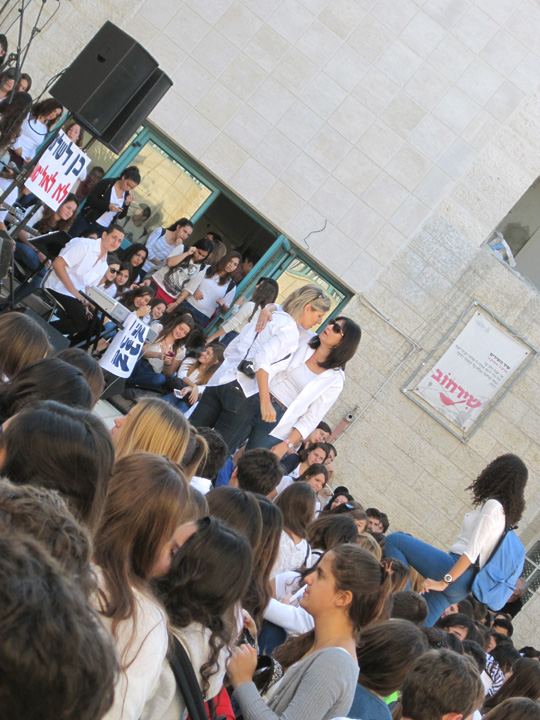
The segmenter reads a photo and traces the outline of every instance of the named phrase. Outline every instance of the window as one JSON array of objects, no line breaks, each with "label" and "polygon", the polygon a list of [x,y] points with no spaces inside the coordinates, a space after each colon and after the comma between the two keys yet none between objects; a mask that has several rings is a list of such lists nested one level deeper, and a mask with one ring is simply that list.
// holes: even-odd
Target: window
[{"label": "window", "polygon": [[523,572],[521,577],[529,583],[527,592],[523,596],[523,602],[525,603],[532,598],[534,594],[540,587],[540,539],[527,551]]}]

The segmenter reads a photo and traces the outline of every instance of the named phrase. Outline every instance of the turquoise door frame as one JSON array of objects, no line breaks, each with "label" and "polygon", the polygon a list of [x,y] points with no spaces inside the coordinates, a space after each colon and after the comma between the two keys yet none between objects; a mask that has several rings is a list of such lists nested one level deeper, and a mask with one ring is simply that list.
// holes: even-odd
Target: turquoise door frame
[{"label": "turquoise door frame", "polygon": [[[278,280],[297,258],[305,263],[332,287],[336,289],[343,298],[325,320],[321,326],[321,330],[335,317],[339,316],[345,304],[350,300],[353,295],[349,290],[337,283],[335,279],[322,267],[288,240],[282,233],[250,272],[239,284],[236,295],[237,298],[244,296],[250,299],[257,281],[261,277],[267,277]],[[224,316],[216,318],[209,327],[216,330],[217,325],[231,316],[232,312],[232,307]]]},{"label": "turquoise door frame", "polygon": [[[188,156],[176,145],[160,133],[158,129],[149,124],[144,124],[128,146],[109,169],[105,176],[110,177],[117,176],[134,161],[141,149],[150,141],[155,144],[188,171],[192,175],[210,189],[211,193],[190,219],[195,222],[201,217],[222,192],[260,224],[272,233],[277,233],[276,229],[255,213],[253,209],[239,199],[224,186],[214,179],[209,177],[196,161]],[[338,283],[334,277],[308,255],[288,240],[283,234],[279,234],[274,242],[259,261],[238,286],[237,297],[244,296],[251,297],[257,280],[262,276],[277,279],[285,272],[296,259],[303,262],[333,288],[343,297],[321,327],[325,326],[330,320],[340,314],[341,309],[354,294]],[[231,309],[226,315],[216,319],[209,328],[213,328],[233,313]]]}]

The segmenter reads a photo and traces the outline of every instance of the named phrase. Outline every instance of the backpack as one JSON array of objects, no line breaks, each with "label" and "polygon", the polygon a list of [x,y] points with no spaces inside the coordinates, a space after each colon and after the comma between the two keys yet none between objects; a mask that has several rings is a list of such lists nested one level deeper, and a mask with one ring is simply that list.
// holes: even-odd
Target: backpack
[{"label": "backpack", "polygon": [[224,715],[217,716],[213,698],[206,703],[205,702],[189,657],[189,656],[177,637],[173,636],[174,653],[170,661],[171,668],[173,672],[178,688],[183,697],[190,720],[226,720]]},{"label": "backpack", "polygon": [[472,593],[478,601],[485,604],[492,610],[497,611],[503,608],[515,589],[517,579],[521,576],[523,570],[525,558],[525,548],[515,533],[512,527],[508,526],[485,565],[476,575],[472,587]]}]

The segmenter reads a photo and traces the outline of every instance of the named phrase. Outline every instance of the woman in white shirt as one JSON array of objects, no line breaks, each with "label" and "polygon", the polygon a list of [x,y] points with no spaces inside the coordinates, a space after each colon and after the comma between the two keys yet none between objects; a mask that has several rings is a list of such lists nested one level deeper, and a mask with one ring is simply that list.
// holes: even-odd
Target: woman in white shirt
[{"label": "woman in white shirt", "polygon": [[224,346],[218,342],[207,345],[198,358],[190,357],[183,361],[178,372],[178,377],[187,385],[180,390],[182,397],[177,397],[174,393],[167,395],[164,399],[177,407],[181,412],[186,413],[196,406],[208,382],[214,373],[220,366],[223,361]]},{"label": "woman in white shirt", "polygon": [[288,450],[297,445],[314,430],[339,397],[344,387],[346,365],[355,356],[361,337],[360,327],[352,320],[340,315],[329,323],[321,333],[310,338],[305,336],[300,339],[298,347],[287,367],[274,375],[269,382],[268,393],[274,413],[274,419],[265,418],[259,413],[254,417],[248,432],[248,450],[258,447],[272,448],[279,457],[283,457]]},{"label": "woman in white shirt", "polygon": [[183,300],[188,296],[190,292],[195,291],[203,277],[205,269],[204,263],[212,252],[214,248],[213,241],[205,237],[195,243],[189,248],[183,244],[178,244],[169,252],[164,266],[158,269],[151,277],[151,281],[156,290],[156,297],[164,299],[167,304],[169,312],[175,311]]},{"label": "woman in white shirt", "polygon": [[448,606],[461,601],[470,593],[476,572],[485,565],[507,526],[513,526],[521,518],[525,505],[524,492],[528,475],[527,467],[520,458],[512,454],[506,454],[497,458],[488,465],[467,489],[472,491],[473,506],[477,509],[465,516],[458,538],[447,553],[404,533],[391,533],[386,540],[385,551],[386,557],[395,558],[412,567],[426,578],[423,587],[429,611],[425,625],[432,626]]},{"label": "woman in white shirt", "polygon": [[[174,558],[169,573],[157,582],[158,594],[168,614],[172,633],[188,654],[205,701],[210,701],[221,693],[227,664],[231,651],[242,628],[240,605],[250,580],[252,565],[252,551],[245,537],[216,518],[204,517],[196,522],[196,530],[180,549]],[[170,665],[167,661],[162,668],[158,690],[141,715],[141,720],[177,720],[184,717],[186,712],[185,701],[178,688]]]},{"label": "woman in white shirt", "polygon": [[166,259],[173,248],[178,245],[183,245],[189,238],[193,231],[193,224],[188,218],[182,217],[167,228],[161,227],[156,228],[150,235],[146,242],[146,247],[148,251],[148,257],[143,267],[144,271],[147,272],[157,267]]},{"label": "woman in white shirt", "polygon": [[169,316],[161,332],[153,343],[145,343],[142,357],[138,360],[132,373],[127,381],[127,385],[159,390],[165,386],[167,379],[176,374],[185,355],[185,346],[193,326],[192,318],[188,315]]},{"label": "woman in white shirt", "polygon": [[47,135],[51,130],[63,111],[63,105],[51,97],[36,103],[35,103],[22,126],[21,133],[13,145],[13,150],[21,159],[21,165],[30,162],[36,154],[38,148],[45,140]]},{"label": "woman in white shirt", "polygon": [[217,309],[221,313],[226,313],[233,302],[236,290],[236,285],[233,279],[233,275],[241,260],[241,254],[235,251],[230,251],[218,262],[208,267],[204,275],[198,275],[198,283],[196,287],[189,285],[184,288],[178,299],[180,309],[191,313],[196,321],[204,327],[208,324]]},{"label": "woman in white shirt", "polygon": [[114,704],[105,716],[106,720],[139,720],[145,706],[157,690],[162,667],[168,648],[167,617],[150,589],[150,581],[169,572],[172,559],[184,541],[195,529],[188,489],[179,466],[160,456],[137,452],[123,458],[117,462],[111,479],[102,522],[95,539],[95,559],[97,566],[99,588],[95,603],[115,642],[122,671],[116,682]]}]

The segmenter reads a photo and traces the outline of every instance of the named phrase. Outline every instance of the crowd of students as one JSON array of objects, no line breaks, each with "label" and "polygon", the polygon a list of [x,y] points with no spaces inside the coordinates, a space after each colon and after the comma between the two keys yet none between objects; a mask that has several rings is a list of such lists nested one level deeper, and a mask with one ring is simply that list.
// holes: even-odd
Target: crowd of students
[{"label": "crowd of students", "polygon": [[[361,720],[446,720],[540,718],[540,653],[532,647],[514,649],[512,617],[521,587],[500,614],[491,612],[471,595],[474,576],[486,563],[506,527],[521,519],[528,471],[521,459],[509,453],[493,460],[470,485],[473,507],[448,553],[400,531],[389,534],[389,517],[341,484],[333,465],[338,453],[324,418],[343,390],[347,365],[357,353],[362,331],[352,319],[341,315],[324,324],[333,303],[317,285],[301,285],[278,304],[279,286],[272,278],[260,278],[251,299],[237,298],[237,282],[250,262],[213,232],[188,244],[194,226],[187,217],[146,234],[130,210],[140,170],[133,166],[111,179],[96,167],[56,212],[41,210],[28,224],[41,233],[66,229],[73,236],[48,270],[44,286],[57,303],[56,329],[68,336],[73,347],[53,356],[43,329],[22,311],[0,314],[0,559],[0,716],[30,720],[56,718],[182,720],[204,700],[204,717],[255,720],[330,720],[341,716]],[[94,284],[153,329],[127,381],[126,396],[135,402],[127,415],[117,418],[110,434],[93,409],[104,388],[104,375],[96,359],[80,348],[99,330],[99,311],[84,294]],[[13,91],[13,77],[0,77],[2,187],[13,177],[8,162],[27,163],[63,109],[54,100],[30,105],[30,78],[22,78],[10,104],[1,99]],[[31,272],[44,265],[27,292],[34,292],[48,268],[26,232],[21,231],[16,239],[16,259]],[[118,329],[113,322],[104,327],[99,355]],[[75,121],[67,129],[73,142],[82,142],[82,130]],[[195,680],[187,690],[184,651]],[[236,315],[208,329],[236,303]],[[130,218],[132,243],[121,250]],[[12,197],[25,207],[33,198]]]},{"label": "crowd of students", "polygon": [[[179,647],[186,651],[206,717],[282,720],[353,718],[358,720],[478,718],[540,718],[540,652],[531,647],[513,648],[511,614],[491,612],[472,597],[468,580],[453,593],[437,585],[464,557],[470,561],[462,574],[485,559],[501,516],[514,522],[521,515],[527,471],[519,457],[508,455],[495,459],[471,485],[473,507],[449,556],[401,533],[388,534],[389,519],[379,508],[364,508],[358,497],[329,476],[337,453],[324,420],[281,453],[279,436],[276,451],[260,446],[248,450],[246,434],[231,458],[230,447],[216,428],[194,426],[174,404],[155,394],[140,399],[109,433],[93,409],[103,387],[103,374],[95,359],[76,347],[53,357],[42,328],[25,313],[13,312],[0,315],[0,546],[0,691],[8,716],[30,719],[55,717],[177,719],[193,713],[194,689],[188,692],[179,679]],[[507,608],[516,612],[513,597]]]}]

